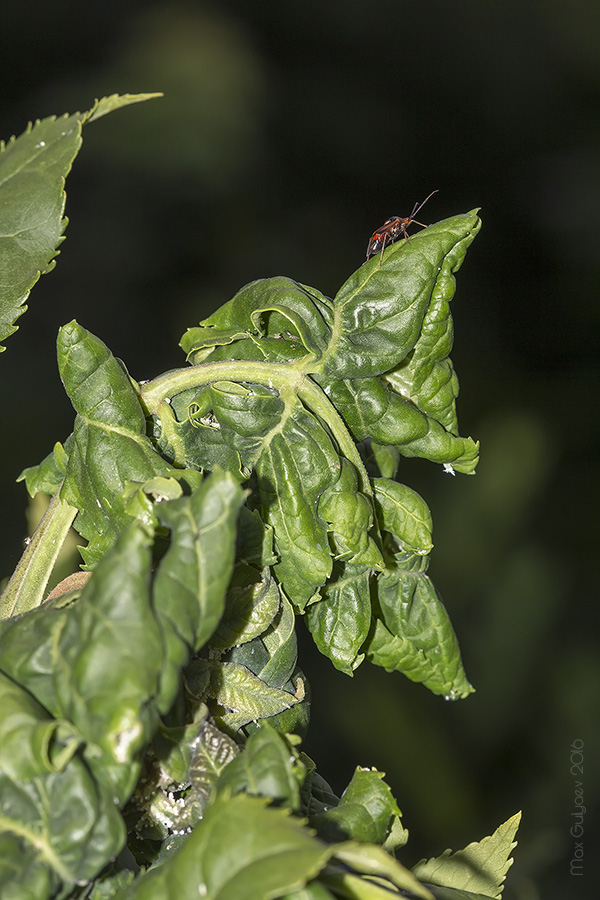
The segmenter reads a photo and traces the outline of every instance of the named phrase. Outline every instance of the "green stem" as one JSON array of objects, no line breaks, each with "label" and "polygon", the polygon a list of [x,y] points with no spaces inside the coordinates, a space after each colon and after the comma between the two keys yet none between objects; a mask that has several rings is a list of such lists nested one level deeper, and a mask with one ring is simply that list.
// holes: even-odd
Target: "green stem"
[{"label": "green stem", "polygon": [[150,414],[158,415],[162,419],[165,414],[172,417],[172,411],[168,408],[167,399],[183,391],[193,389],[212,382],[226,380],[237,382],[259,383],[280,391],[295,392],[299,399],[327,425],[334,436],[342,453],[357,468],[362,492],[371,497],[372,492],[369,479],[360,455],[342,419],[321,388],[307,375],[297,368],[286,364],[235,360],[201,364],[168,372],[141,386],[141,400]]},{"label": "green stem", "polygon": [[264,384],[273,388],[289,387],[300,382],[304,376],[302,372],[285,364],[235,360],[201,364],[168,372],[147,383],[140,386],[141,399],[150,414],[159,414],[160,405],[165,399],[187,390],[193,389],[209,383],[225,380]]},{"label": "green stem", "polygon": [[353,464],[357,471],[359,478],[361,492],[370,497],[372,493],[371,483],[359,452],[342,418],[324,392],[312,379],[306,378],[298,391],[298,395],[305,405],[325,422],[335,437],[342,454]]},{"label": "green stem", "polygon": [[43,601],[47,584],[62,546],[77,512],[75,508],[60,500],[60,488],[53,496],[46,511],[27,546],[0,599],[0,620],[37,608]]}]

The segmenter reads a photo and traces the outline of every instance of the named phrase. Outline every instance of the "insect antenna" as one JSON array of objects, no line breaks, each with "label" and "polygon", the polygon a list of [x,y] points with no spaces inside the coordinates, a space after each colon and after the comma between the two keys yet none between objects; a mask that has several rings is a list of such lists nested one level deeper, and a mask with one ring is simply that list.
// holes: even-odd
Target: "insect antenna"
[{"label": "insect antenna", "polygon": [[[409,219],[417,224],[421,225],[421,223],[417,222],[414,217],[431,197],[436,193],[439,192],[439,189],[436,189],[429,194],[420,204],[416,204],[411,213]],[[426,227],[425,225],[421,227]]]}]

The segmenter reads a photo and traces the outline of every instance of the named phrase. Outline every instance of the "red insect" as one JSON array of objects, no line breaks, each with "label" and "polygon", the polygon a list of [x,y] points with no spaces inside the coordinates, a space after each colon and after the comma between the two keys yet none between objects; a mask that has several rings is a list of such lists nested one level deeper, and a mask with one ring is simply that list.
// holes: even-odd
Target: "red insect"
[{"label": "red insect", "polygon": [[394,216],[386,220],[382,226],[373,233],[369,241],[366,254],[367,261],[381,250],[380,265],[382,260],[384,249],[390,244],[394,243],[400,236],[404,237],[408,242],[409,238],[407,230],[413,223],[425,228],[424,224],[417,221],[414,217],[426,203],[438,190],[436,189],[420,204],[415,205],[409,217],[402,217]]}]

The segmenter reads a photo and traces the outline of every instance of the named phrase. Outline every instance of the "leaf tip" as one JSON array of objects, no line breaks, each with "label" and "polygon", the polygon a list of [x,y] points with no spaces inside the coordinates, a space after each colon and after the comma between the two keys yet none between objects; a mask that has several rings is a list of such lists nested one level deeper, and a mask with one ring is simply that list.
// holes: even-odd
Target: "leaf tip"
[{"label": "leaf tip", "polygon": [[91,122],[115,110],[125,106],[165,96],[162,92],[154,92],[152,93],[124,94],[123,95],[115,94],[104,97],[99,100],[97,98],[92,107],[83,117],[83,122]]}]

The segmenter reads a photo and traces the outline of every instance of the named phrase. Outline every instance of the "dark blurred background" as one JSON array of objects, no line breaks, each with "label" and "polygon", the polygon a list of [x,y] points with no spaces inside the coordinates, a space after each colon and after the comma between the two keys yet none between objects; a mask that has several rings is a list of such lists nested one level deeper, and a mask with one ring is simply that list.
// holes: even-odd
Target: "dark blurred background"
[{"label": "dark blurred background", "polygon": [[[425,496],[433,511],[436,546],[430,572],[447,603],[477,693],[463,703],[447,704],[402,677],[362,666],[351,681],[303,646],[305,667],[313,689],[313,725],[305,749],[339,792],[357,764],[384,769],[412,833],[404,858],[407,863],[480,838],[522,807],[524,816],[506,900],[596,897],[592,868],[599,835],[593,828],[600,781],[597,551],[598,471],[598,239],[600,235],[600,4],[595,0],[486,0],[378,0],[227,0],[223,2],[1,2],[0,55],[1,137],[22,132],[29,119],[89,108],[95,98],[115,92],[164,91],[164,98],[118,112],[85,128],[82,151],[67,184],[69,225],[56,270],[42,279],[2,358],[2,523],[0,575],[9,574],[19,557],[26,528],[24,487],[12,483],[23,467],[37,462],[72,431],[72,411],[57,377],[54,346],[57,327],[74,317],[100,336],[140,380],[183,364],[178,338],[250,280],[283,273],[332,295],[363,259],[368,237],[389,215],[408,215],[414,203],[439,188],[418,218],[427,223],[481,206],[484,226],[458,276],[453,359],[461,381],[460,430],[482,440],[478,476],[450,478],[431,464],[405,460],[399,476]],[[584,876],[571,876],[576,779],[585,783]],[[571,773],[571,744],[584,741],[584,777]]]}]

